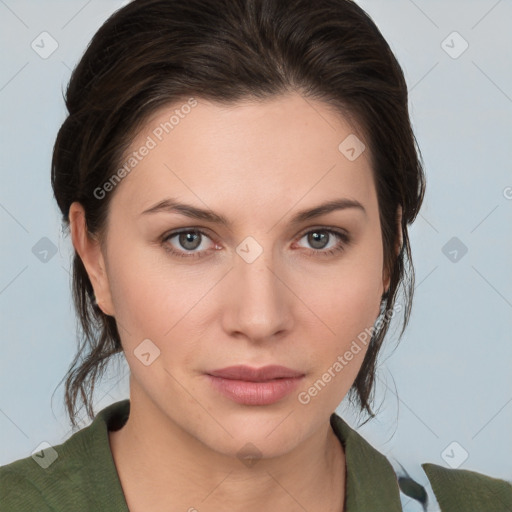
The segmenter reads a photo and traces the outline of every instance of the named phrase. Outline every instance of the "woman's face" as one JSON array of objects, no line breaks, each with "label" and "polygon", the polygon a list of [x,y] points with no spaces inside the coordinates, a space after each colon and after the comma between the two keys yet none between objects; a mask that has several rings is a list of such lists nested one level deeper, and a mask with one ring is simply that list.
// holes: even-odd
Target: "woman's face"
[{"label": "woman's face", "polygon": [[[384,271],[381,230],[376,192],[367,150],[362,150],[349,125],[324,104],[293,94],[258,103],[240,103],[230,107],[200,100],[159,110],[134,141],[125,162],[125,176],[114,188],[109,213],[105,251],[98,254],[97,264],[105,265],[106,273],[92,280],[102,309],[116,318],[131,376],[131,406],[154,411],[151,427],[173,424],[219,453],[234,455],[249,441],[265,456],[284,454],[324,426],[351,386],[362,363],[367,347],[361,334],[372,327],[379,314],[380,299],[388,284]],[[250,403],[250,384],[220,391],[218,385],[227,382],[207,376],[213,371],[237,364],[256,368],[280,364],[305,376],[291,381],[288,394],[265,394],[262,400]],[[333,201],[357,203],[361,206],[332,209],[317,216],[298,215]],[[170,207],[154,208],[166,201],[207,212],[193,217]],[[264,395],[274,384],[257,385]]]}]

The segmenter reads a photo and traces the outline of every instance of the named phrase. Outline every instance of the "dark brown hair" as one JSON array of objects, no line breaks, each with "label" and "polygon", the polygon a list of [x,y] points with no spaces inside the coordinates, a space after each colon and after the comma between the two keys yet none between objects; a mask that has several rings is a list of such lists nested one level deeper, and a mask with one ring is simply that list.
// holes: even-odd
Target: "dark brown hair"
[{"label": "dark brown hair", "polygon": [[[409,120],[407,87],[402,70],[386,41],[370,17],[353,0],[135,0],[114,13],[98,30],[72,74],[65,96],[68,115],[58,133],[53,152],[51,182],[65,227],[69,229],[69,207],[76,200],[84,206],[89,235],[103,239],[111,193],[100,199],[94,191],[112,176],[122,161],[123,155],[146,120],[160,108],[190,97],[203,98],[228,104],[246,99],[263,100],[290,92],[299,92],[304,97],[323,101],[359,128],[369,150],[378,198],[385,266],[390,272],[390,288],[382,297],[381,315],[393,310],[399,285],[403,284],[405,309],[401,337],[409,320],[414,286],[414,274],[406,226],[414,221],[423,200],[425,185],[421,155]],[[75,251],[72,278],[73,298],[80,324],[78,351],[66,375],[65,401],[72,425],[76,426],[77,407],[80,398],[90,418],[94,417],[92,397],[96,380],[101,377],[112,355],[123,353],[115,318],[105,315],[94,303],[93,289],[82,261]],[[349,393],[350,401],[355,397],[361,409],[374,416],[370,406],[375,378],[376,359],[389,325],[387,320],[374,332],[362,365]],[[402,206],[402,244],[397,258],[395,251],[398,241],[397,209]]]}]

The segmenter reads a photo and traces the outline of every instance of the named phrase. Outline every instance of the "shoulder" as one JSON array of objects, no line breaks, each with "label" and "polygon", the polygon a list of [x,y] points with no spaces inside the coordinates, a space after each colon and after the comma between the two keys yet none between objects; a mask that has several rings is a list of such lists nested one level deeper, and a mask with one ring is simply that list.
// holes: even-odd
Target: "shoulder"
[{"label": "shoulder", "polygon": [[422,466],[431,484],[442,511],[456,512],[460,510],[465,512],[471,510],[499,511],[512,510],[512,484],[504,480],[499,479],[473,471],[461,469],[451,469],[430,463],[423,463]]},{"label": "shoulder", "polygon": [[108,426],[116,426],[114,421],[123,422],[129,406],[128,401],[121,401],[111,405],[100,412],[91,424],[76,432],[62,444],[47,447],[31,456],[20,459],[0,467],[0,512],[14,512],[34,510],[41,512],[72,510],[76,512],[102,509],[97,505],[107,497],[112,497],[115,504],[111,510],[123,510],[123,496],[109,447],[108,434]]},{"label": "shoulder", "polygon": [[37,510],[43,512],[49,512],[52,510],[47,504],[43,496],[36,486],[31,483],[30,477],[26,476],[27,472],[24,469],[28,459],[22,459],[16,462],[16,467],[8,467],[13,465],[11,464],[0,467],[0,512],[16,512],[21,510],[20,505],[25,510]]},{"label": "shoulder", "polygon": [[[420,465],[427,476],[442,512],[512,512],[512,483],[470,470],[448,468],[431,463],[424,463]],[[331,418],[331,424],[346,448],[347,466],[356,477],[350,490],[358,494],[374,493],[381,487],[380,496],[384,496],[386,490],[394,490],[398,486],[405,495],[425,505],[428,499],[427,492],[423,486],[409,477],[402,466],[402,477],[385,455],[381,453],[363,438],[356,430],[352,428],[340,417],[334,414]],[[347,474],[348,484],[352,475]],[[392,510],[389,506],[386,510]]]},{"label": "shoulder", "polygon": [[41,512],[49,512],[53,510],[45,500],[44,493],[39,486],[37,482],[37,478],[34,479],[32,464],[36,465],[36,462],[30,457],[18,460],[10,464],[0,467],[0,512],[17,512],[21,510],[37,510]]},{"label": "shoulder", "polygon": [[68,440],[61,444],[47,447],[31,456],[20,459],[0,467],[0,512],[7,512],[24,510],[53,511],[56,504],[66,506],[70,509],[76,510],[76,499],[81,497],[81,489],[86,482],[87,476],[81,464],[87,456],[86,446],[89,440],[90,427],[86,427],[72,435]]}]

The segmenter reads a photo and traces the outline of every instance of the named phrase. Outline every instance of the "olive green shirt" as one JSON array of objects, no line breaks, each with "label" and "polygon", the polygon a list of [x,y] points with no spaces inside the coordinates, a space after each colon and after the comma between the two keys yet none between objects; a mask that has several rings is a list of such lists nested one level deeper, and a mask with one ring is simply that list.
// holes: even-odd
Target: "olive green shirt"
[{"label": "olive green shirt", "polygon": [[[125,423],[129,415],[130,401],[126,399],[110,405],[99,412],[91,424],[75,433],[63,443],[43,450],[31,456],[0,467],[0,512],[83,512],[88,511],[129,512],[110,448],[108,430],[119,430]],[[402,511],[398,481],[393,468],[384,455],[375,449],[340,417],[333,413],[330,419],[331,426],[344,447],[347,467],[344,512],[389,512]],[[512,485],[505,481],[489,477],[472,471],[447,469],[433,464],[422,464],[443,512],[512,512]]]}]

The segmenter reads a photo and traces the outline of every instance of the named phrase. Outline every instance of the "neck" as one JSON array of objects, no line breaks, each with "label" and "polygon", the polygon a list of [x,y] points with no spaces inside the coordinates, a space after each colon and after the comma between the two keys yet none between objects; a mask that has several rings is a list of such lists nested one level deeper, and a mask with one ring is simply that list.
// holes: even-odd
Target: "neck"
[{"label": "neck", "polygon": [[148,401],[131,401],[129,419],[122,429],[109,433],[111,450],[130,512],[143,512],[149,510],[168,510],[171,504],[173,510],[209,512],[220,512],[238,510],[249,512],[300,511],[342,512],[344,508],[345,490],[345,459],[343,447],[329,423],[292,450],[278,457],[254,459],[252,463],[242,463],[239,458],[216,452],[160,412]]}]

